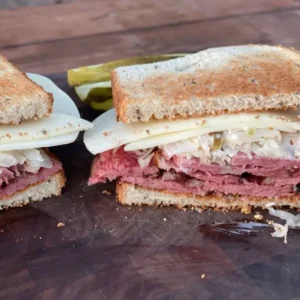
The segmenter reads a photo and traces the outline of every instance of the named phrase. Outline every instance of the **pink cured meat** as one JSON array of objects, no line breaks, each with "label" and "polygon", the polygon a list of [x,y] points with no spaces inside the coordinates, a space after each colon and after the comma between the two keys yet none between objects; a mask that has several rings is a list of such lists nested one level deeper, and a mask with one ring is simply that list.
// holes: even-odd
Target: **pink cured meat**
[{"label": "pink cured meat", "polygon": [[37,173],[30,173],[25,171],[22,165],[19,165],[9,168],[0,167],[0,198],[13,194],[18,191],[22,190],[28,186],[48,179],[52,175],[56,173],[61,170],[62,170],[62,166],[60,162],[55,158],[51,158],[53,164],[52,168],[40,168]]},{"label": "pink cured meat", "polygon": [[158,154],[157,166],[153,159],[147,168],[142,169],[139,165],[137,153],[131,152],[127,152],[121,148],[116,151],[108,151],[96,157],[93,166],[90,179],[89,184],[120,178],[124,181],[140,185],[149,188],[162,189],[178,193],[190,193],[198,195],[206,195],[212,192],[224,194],[265,197],[286,196],[291,196],[295,194],[294,190],[294,186],[300,183],[300,161],[290,160],[264,158],[255,156],[251,159],[242,153],[238,153],[231,161],[229,165],[225,167],[217,164],[207,164],[203,163],[197,158],[188,159],[184,157],[173,157],[170,159]]}]

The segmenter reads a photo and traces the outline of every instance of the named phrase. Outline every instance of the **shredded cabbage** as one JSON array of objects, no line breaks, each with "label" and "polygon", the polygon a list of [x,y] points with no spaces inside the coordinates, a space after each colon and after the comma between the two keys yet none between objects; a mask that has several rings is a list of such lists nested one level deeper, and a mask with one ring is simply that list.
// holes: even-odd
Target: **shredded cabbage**
[{"label": "shredded cabbage", "polygon": [[19,164],[24,165],[25,171],[36,173],[41,167],[46,168],[51,168],[53,165],[51,160],[49,156],[41,149],[28,149],[24,150],[19,150],[0,152],[0,167],[11,167]]},{"label": "shredded cabbage", "polygon": [[151,160],[154,155],[154,153],[152,153],[154,149],[155,148],[149,148],[149,149],[142,151],[136,151],[136,153],[139,157],[138,158],[138,162],[141,168],[143,169],[147,167],[148,167],[149,164]]},{"label": "shredded cabbage", "polygon": [[273,237],[284,237],[284,242],[287,243],[287,237],[288,229],[289,227],[293,228],[297,228],[300,227],[300,214],[295,215],[289,212],[281,210],[275,210],[272,206],[276,204],[273,201],[272,203],[268,203],[267,202],[266,207],[271,215],[279,218],[286,221],[285,225],[283,225],[276,223],[273,224],[274,228],[275,231],[271,234]]},{"label": "shredded cabbage", "polygon": [[175,155],[190,157],[199,157],[203,162],[210,163],[215,162],[225,166],[231,159],[235,155],[239,152],[244,153],[251,159],[254,154],[259,156],[286,159],[300,159],[300,133],[286,133],[271,129],[262,129],[250,130],[246,128],[245,130],[230,130],[222,132],[222,146],[219,148],[214,147],[215,141],[214,135],[210,134],[202,135],[196,138],[183,140],[183,141],[168,144],[160,147],[169,158]]},{"label": "shredded cabbage", "polygon": [[279,223],[274,223],[273,226],[275,231],[272,234],[271,232],[272,237],[276,237],[279,238],[283,237],[284,239],[284,243],[287,244],[287,236],[288,230],[288,226],[287,222],[285,225],[277,224]]},{"label": "shredded cabbage", "polygon": [[164,145],[163,148],[164,151],[167,157],[171,158],[172,156],[180,154],[192,153],[196,151],[199,147],[198,141],[194,139],[189,139],[181,141],[180,141]]}]

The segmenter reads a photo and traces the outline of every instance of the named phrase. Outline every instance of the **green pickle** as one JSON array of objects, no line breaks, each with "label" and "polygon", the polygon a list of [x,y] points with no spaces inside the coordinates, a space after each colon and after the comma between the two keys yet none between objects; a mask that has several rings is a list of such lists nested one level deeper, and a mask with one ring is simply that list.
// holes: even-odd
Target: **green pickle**
[{"label": "green pickle", "polygon": [[247,131],[248,136],[252,136],[256,134],[256,129],[254,128],[248,128]]},{"label": "green pickle", "polygon": [[76,87],[75,86],[75,91],[81,100],[86,103],[90,103],[92,101],[98,102],[102,102],[106,100],[107,99],[112,98],[112,92],[111,85],[110,81],[108,82],[99,83],[93,84],[88,84]]},{"label": "green pickle", "polygon": [[94,109],[95,110],[103,110],[105,111],[110,109],[111,107],[112,109],[112,98],[108,99],[107,98],[104,102],[100,102],[92,101],[90,103],[90,107]]},{"label": "green pickle", "polygon": [[223,136],[222,132],[218,132],[214,133],[214,140],[212,149],[215,150],[220,150],[222,148],[223,144]]}]

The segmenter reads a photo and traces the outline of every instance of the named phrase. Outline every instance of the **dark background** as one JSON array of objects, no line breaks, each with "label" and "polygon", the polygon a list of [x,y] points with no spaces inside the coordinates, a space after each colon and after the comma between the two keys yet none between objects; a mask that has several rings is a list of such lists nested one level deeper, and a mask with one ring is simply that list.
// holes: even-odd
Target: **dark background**
[{"label": "dark background", "polygon": [[[287,246],[279,239],[272,238],[269,232],[254,232],[250,235],[238,235],[234,229],[223,228],[225,232],[217,234],[211,229],[205,230],[199,225],[220,222],[228,223],[238,220],[253,220],[253,215],[246,216],[236,212],[212,212],[179,211],[175,209],[141,208],[122,207],[114,201],[114,184],[86,187],[92,157],[79,139],[75,144],[53,149],[63,162],[68,179],[68,184],[62,197],[53,198],[33,205],[0,213],[0,299],[165,299],[206,299],[217,300],[261,299],[300,300],[300,239],[297,231],[289,232]],[[167,0],[161,1],[135,0],[100,1],[0,0],[0,51],[25,71],[34,72],[47,75],[76,101],[83,117],[93,121],[97,113],[79,103],[73,91],[67,86],[65,71],[70,68],[138,55],[166,53],[193,52],[213,46],[254,43],[282,44],[300,49],[300,2],[291,0],[241,1],[237,0],[183,1]],[[112,191],[112,195],[102,194],[104,190]],[[64,227],[56,227],[59,222],[65,223]],[[271,218],[264,212],[265,220]]]}]

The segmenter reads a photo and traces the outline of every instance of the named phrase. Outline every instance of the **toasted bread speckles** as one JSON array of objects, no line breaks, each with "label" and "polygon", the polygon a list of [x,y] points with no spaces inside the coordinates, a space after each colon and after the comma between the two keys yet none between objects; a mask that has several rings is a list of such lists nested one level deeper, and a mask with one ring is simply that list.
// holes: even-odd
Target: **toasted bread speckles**
[{"label": "toasted bread speckles", "polygon": [[52,111],[53,99],[52,94],[48,93],[41,87],[32,81],[16,67],[7,60],[7,59],[0,55],[0,124],[17,124],[24,120],[44,117],[49,116]]},{"label": "toasted bread speckles", "polygon": [[112,73],[112,81],[114,102],[117,112],[118,118],[125,123],[131,123],[141,121],[147,122],[153,119],[175,119],[230,112],[273,110],[278,110],[285,108],[294,107],[300,103],[300,54],[294,50],[281,47],[254,45],[232,47],[214,48],[184,57],[160,63],[125,67],[115,69]]}]

